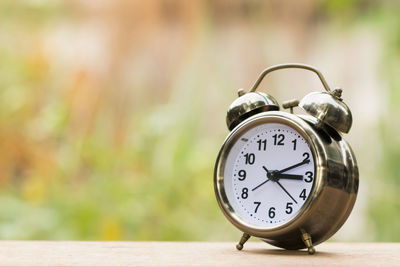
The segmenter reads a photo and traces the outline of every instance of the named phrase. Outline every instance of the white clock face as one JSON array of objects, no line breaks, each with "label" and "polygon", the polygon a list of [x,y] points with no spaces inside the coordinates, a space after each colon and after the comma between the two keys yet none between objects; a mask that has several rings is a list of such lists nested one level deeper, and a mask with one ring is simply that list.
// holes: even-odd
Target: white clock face
[{"label": "white clock face", "polygon": [[296,216],[308,197],[313,187],[315,176],[314,158],[309,145],[297,131],[287,125],[279,123],[265,123],[252,128],[239,137],[230,150],[224,169],[224,187],[227,198],[236,215],[248,224],[263,228],[272,228],[284,224]]}]

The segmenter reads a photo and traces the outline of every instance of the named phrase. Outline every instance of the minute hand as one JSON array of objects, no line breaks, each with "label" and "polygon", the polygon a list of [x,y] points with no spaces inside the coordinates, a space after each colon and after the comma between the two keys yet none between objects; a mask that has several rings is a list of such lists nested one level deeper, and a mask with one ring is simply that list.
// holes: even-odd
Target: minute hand
[{"label": "minute hand", "polygon": [[308,159],[306,160],[305,160],[301,162],[286,168],[276,172],[276,174],[280,174],[287,171],[298,167],[304,164],[307,164],[311,161]]}]

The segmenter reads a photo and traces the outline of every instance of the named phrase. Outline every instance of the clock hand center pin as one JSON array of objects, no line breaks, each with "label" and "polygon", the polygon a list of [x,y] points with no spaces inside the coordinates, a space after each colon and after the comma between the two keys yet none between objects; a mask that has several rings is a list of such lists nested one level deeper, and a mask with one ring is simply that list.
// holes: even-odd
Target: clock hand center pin
[{"label": "clock hand center pin", "polygon": [[304,164],[310,163],[309,162],[309,160],[306,160],[302,162],[289,167],[280,171],[276,170],[272,171],[269,171],[264,165],[263,168],[267,173],[267,177],[268,179],[263,182],[252,189],[252,191],[256,190],[257,189],[269,181],[277,182],[281,179],[299,180],[303,180],[303,176],[302,175],[290,174],[283,174],[282,172],[295,168]]}]

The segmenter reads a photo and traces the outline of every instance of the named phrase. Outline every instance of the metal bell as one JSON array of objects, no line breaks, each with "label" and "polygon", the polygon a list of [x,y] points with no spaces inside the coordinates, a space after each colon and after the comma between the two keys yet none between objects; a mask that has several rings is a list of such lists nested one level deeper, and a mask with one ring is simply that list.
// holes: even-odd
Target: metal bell
[{"label": "metal bell", "polygon": [[330,126],[336,130],[344,133],[348,133],[351,127],[352,123],[352,115],[350,110],[348,106],[344,103],[340,97],[341,95],[341,89],[336,89],[328,93],[329,92],[314,92],[307,95],[300,101],[299,106],[305,111],[312,116],[316,118],[322,123],[324,123]]},{"label": "metal bell", "polygon": [[249,92],[245,94],[243,90],[239,90],[239,96],[229,107],[226,118],[226,122],[229,130],[231,130],[237,126],[241,122],[253,115],[260,112],[275,110],[279,110],[279,105],[277,101],[271,96],[265,93],[259,92]]},{"label": "metal bell", "polygon": [[[317,75],[326,91],[327,92],[316,92],[308,94],[300,101],[299,106],[312,116],[318,119],[319,124],[325,124],[340,132],[348,133],[352,124],[352,115],[350,110],[346,104],[342,101],[341,97],[342,89],[331,90],[321,72],[313,66],[296,63],[286,63],[272,66],[262,71],[262,72],[254,84],[249,93],[245,94],[239,90],[239,98],[235,100],[229,108],[227,116],[227,126],[231,130],[242,121],[254,114],[259,112],[271,110],[279,110],[279,106],[276,100],[271,96],[260,92],[256,92],[257,88],[266,75],[274,71],[282,69],[293,68],[305,69],[313,72]],[[291,108],[291,112],[293,107],[297,105],[297,101],[290,101],[282,105],[286,108]]]}]

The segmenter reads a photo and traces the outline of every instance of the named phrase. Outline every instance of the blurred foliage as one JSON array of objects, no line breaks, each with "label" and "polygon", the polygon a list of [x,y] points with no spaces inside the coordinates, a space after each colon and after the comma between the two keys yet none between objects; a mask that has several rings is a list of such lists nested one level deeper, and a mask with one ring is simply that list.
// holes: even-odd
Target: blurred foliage
[{"label": "blurred foliage", "polygon": [[[373,240],[400,241],[399,203],[397,195],[400,191],[400,144],[399,101],[400,23],[397,18],[398,6],[390,1],[306,1],[302,2],[272,1],[267,3],[256,1],[104,1],[43,1],[1,1],[0,55],[0,239],[152,240],[228,240],[239,235],[222,216],[215,201],[212,181],[214,162],[219,148],[227,132],[224,123],[225,109],[233,99],[238,80],[242,78],[249,82],[269,61],[257,54],[264,51],[249,51],[246,47],[247,42],[259,42],[254,36],[262,36],[275,18],[282,18],[284,27],[293,27],[300,44],[308,41],[306,31],[296,31],[302,25],[306,28],[356,27],[361,23],[370,26],[382,40],[385,53],[382,59],[382,75],[388,81],[387,108],[381,115],[381,162],[376,162],[376,190],[372,192],[367,215],[374,230]],[[225,42],[234,42],[247,53],[240,59],[234,50],[225,49]],[[306,21],[300,25],[296,20]]]},{"label": "blurred foliage", "polygon": [[373,21],[379,29],[385,49],[382,60],[381,66],[382,76],[386,78],[388,90],[382,92],[387,99],[386,106],[381,116],[380,131],[381,145],[380,152],[382,156],[375,175],[374,190],[372,191],[369,212],[370,218],[374,224],[374,239],[380,241],[389,241],[396,242],[400,241],[400,204],[399,200],[400,186],[400,93],[400,78],[399,74],[400,64],[400,22],[397,15],[400,11],[400,5],[395,6],[386,6],[378,11]]}]

